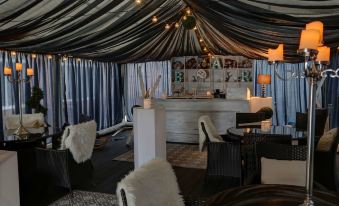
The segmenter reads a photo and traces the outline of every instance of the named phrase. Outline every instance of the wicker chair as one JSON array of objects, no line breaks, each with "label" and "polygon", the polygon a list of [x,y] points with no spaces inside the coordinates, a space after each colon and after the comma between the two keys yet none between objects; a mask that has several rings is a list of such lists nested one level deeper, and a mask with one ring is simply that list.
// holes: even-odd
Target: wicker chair
[{"label": "wicker chair", "polygon": [[[259,128],[261,127],[260,122],[264,120],[265,120],[265,113],[261,112],[257,112],[259,113],[236,113],[236,128]],[[258,124],[255,124],[256,123]]]},{"label": "wicker chair", "polygon": [[261,182],[261,157],[270,158],[268,159],[289,160],[306,160],[307,158],[307,147],[305,146],[280,144],[260,143],[259,144],[255,144],[255,159],[254,166],[250,167],[246,167],[246,184],[260,184]]},{"label": "wicker chair", "polygon": [[[316,121],[315,136],[318,137],[319,137],[323,135],[328,113],[327,109],[323,108],[319,109],[316,109],[316,113],[315,115]],[[295,127],[300,130],[307,130],[307,125],[308,115],[307,113],[303,113],[297,112],[296,115],[296,125]]]},{"label": "wicker chair", "polygon": [[207,144],[208,158],[206,176],[221,176],[234,177],[239,178],[241,186],[242,178],[241,155],[240,142],[238,141],[224,139],[224,142],[211,142],[208,134],[206,130],[203,122],[201,122],[201,126],[203,131],[206,136]]},{"label": "wicker chair", "polygon": [[338,128],[331,130],[327,132],[320,138],[319,142],[315,151],[314,159],[315,163],[314,172],[314,177],[316,181],[330,190],[337,191],[337,186],[336,163],[337,150],[339,138]]},{"label": "wicker chair", "polygon": [[268,134],[266,134],[246,133],[243,139],[242,153],[245,167],[244,176],[246,177],[244,178],[246,183],[252,182],[253,177],[253,171],[257,170],[256,144],[261,144],[273,144],[271,143],[278,144],[291,145],[292,141],[292,139],[291,135]]}]

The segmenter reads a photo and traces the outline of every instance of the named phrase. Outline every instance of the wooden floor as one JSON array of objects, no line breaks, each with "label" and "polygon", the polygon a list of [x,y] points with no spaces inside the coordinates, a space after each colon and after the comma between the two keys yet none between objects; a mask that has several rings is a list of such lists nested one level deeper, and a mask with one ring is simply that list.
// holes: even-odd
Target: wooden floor
[{"label": "wooden floor", "polygon": [[[125,145],[126,138],[129,131],[122,133],[116,137],[116,141],[113,137],[103,150],[94,152],[92,158],[95,170],[94,174],[93,183],[89,185],[85,185],[81,190],[115,194],[116,186],[118,182],[134,168],[133,163],[120,161],[113,161],[113,158],[129,150]],[[205,178],[205,170],[199,169],[192,169],[188,168],[174,167],[175,172],[177,177],[180,189],[185,198],[194,199],[199,198],[204,199],[218,192],[237,185],[237,180],[227,178],[219,179],[221,178],[213,179],[209,178],[207,181]],[[29,203],[25,204],[34,206],[47,205],[58,199],[69,192],[67,191],[54,188],[53,189],[44,191],[37,196],[33,196]],[[337,165],[339,165],[339,158],[337,158]],[[339,169],[337,169],[338,175],[339,177]]]}]

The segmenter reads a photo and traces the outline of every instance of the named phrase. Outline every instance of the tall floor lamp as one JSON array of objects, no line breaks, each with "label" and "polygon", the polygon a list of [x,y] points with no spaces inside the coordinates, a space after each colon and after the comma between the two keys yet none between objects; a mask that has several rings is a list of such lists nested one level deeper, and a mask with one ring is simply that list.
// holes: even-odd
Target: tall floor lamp
[{"label": "tall floor lamp", "polygon": [[18,136],[22,139],[23,139],[27,138],[28,130],[23,126],[22,115],[23,111],[22,110],[22,99],[23,101],[22,94],[22,87],[23,83],[25,83],[29,81],[34,74],[34,72],[33,68],[27,68],[26,71],[26,77],[23,72],[23,67],[21,63],[16,63],[15,65],[17,73],[17,75],[12,74],[12,68],[8,67],[4,67],[4,76],[6,76],[9,82],[13,84],[17,84],[18,85],[19,99],[19,109],[20,113],[19,120],[19,127],[15,130],[14,134]]},{"label": "tall floor lamp", "polygon": [[[314,155],[315,124],[315,112],[316,92],[319,81],[323,78],[329,77],[334,78],[339,78],[339,68],[335,70],[333,69],[326,69],[326,67],[329,63],[330,59],[330,48],[323,45],[323,23],[319,21],[317,21],[306,24],[306,28],[302,30],[298,52],[298,53],[304,57],[304,64],[305,66],[303,74],[299,75],[292,75],[292,78],[307,77],[310,85],[309,100],[309,109],[307,127],[307,151],[306,184],[306,197],[302,205],[309,206],[314,206],[313,195],[313,177]],[[280,46],[276,49],[269,49],[269,60],[272,64],[283,60],[282,54],[284,47]],[[286,81],[290,79],[282,79]]]}]

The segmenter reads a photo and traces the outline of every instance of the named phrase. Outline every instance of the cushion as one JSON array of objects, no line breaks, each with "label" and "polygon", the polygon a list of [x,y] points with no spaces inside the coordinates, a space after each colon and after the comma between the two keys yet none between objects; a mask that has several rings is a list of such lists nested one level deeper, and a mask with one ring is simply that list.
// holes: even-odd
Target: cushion
[{"label": "cushion", "polygon": [[[22,118],[23,124],[24,127],[29,128],[46,127],[46,125],[44,119],[44,115],[41,113],[36,113],[34,114],[23,114]],[[5,125],[6,129],[15,129],[19,127],[20,115],[10,115],[5,117]]]},{"label": "cushion", "polygon": [[264,184],[274,184],[293,185],[300,186],[304,187],[306,183],[306,161],[292,160],[282,160],[270,159],[263,157],[261,159],[261,183]]},{"label": "cushion", "polygon": [[61,144],[61,149],[69,149],[75,161],[78,163],[84,162],[90,158],[92,154],[96,137],[96,122],[93,120],[87,122],[75,125],[68,126],[65,130],[62,137]]},{"label": "cushion", "polygon": [[206,137],[203,131],[201,126],[201,122],[203,122],[207,133],[210,141],[213,142],[224,142],[223,138],[219,135],[211,120],[208,115],[204,115],[200,117],[198,121],[199,135],[199,150],[202,151],[204,144],[206,140]]},{"label": "cushion", "polygon": [[316,150],[319,151],[326,151],[324,152],[330,151],[333,143],[336,139],[338,134],[338,128],[334,128],[324,133],[321,137],[317,145],[317,146]]},{"label": "cushion", "polygon": [[181,198],[179,187],[176,178],[175,174],[170,164],[166,161],[158,159],[155,159],[143,165],[132,172],[123,179],[118,183],[116,192],[119,201],[119,205],[123,205],[121,193],[122,188],[125,192],[128,206],[184,206],[184,202],[182,196]]}]

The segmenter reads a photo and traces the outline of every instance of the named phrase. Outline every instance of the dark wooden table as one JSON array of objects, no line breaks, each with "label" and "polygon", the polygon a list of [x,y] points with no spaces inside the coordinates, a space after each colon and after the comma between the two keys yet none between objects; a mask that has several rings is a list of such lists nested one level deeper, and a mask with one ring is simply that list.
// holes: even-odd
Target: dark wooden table
[{"label": "dark wooden table", "polygon": [[303,139],[307,136],[306,135],[305,131],[297,130],[296,128],[288,126],[271,126],[271,129],[268,131],[263,131],[259,128],[240,128],[232,127],[228,129],[227,128],[227,133],[232,136],[235,137],[242,138],[247,133],[255,133],[268,134],[272,134],[291,135],[292,137],[292,139],[297,140]]},{"label": "dark wooden table", "polygon": [[[298,206],[302,204],[305,198],[305,190],[303,187],[282,185],[250,185],[232,189],[219,193],[207,200],[205,206]],[[314,199],[315,205],[328,206],[339,206],[339,201],[338,196],[334,193],[314,190]]]}]

